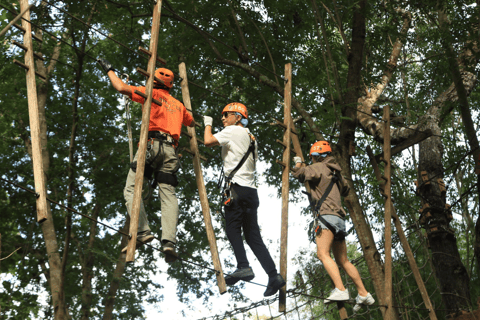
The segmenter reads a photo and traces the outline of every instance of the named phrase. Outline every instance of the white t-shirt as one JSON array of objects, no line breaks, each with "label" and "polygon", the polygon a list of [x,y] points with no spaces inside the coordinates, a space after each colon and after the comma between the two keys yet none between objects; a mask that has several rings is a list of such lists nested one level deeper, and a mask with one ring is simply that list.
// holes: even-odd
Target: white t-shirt
[{"label": "white t-shirt", "polygon": [[[214,134],[214,136],[222,147],[222,158],[224,162],[224,168],[225,176],[227,177],[239,163],[247,151],[250,144],[249,129],[236,125],[231,125],[224,128],[221,132]],[[250,155],[242,166],[235,174],[232,180],[232,183],[236,183],[242,186],[256,188],[254,182],[255,161],[251,152]],[[255,141],[255,159],[258,159],[257,144]]]}]

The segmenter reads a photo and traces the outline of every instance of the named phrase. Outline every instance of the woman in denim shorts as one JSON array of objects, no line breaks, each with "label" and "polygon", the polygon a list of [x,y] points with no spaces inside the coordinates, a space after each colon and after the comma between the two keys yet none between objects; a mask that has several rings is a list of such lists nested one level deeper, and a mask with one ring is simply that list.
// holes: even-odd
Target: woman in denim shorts
[{"label": "woman in denim shorts", "polygon": [[[344,238],[346,234],[345,225],[345,212],[341,203],[341,196],[345,196],[349,190],[346,182],[340,174],[341,168],[331,154],[331,147],[327,141],[318,141],[310,148],[310,157],[313,165],[302,166],[302,161],[300,157],[294,157],[295,164],[293,176],[301,182],[309,183],[311,191],[311,197],[314,203],[321,199],[331,183],[332,179],[335,175],[340,179],[331,186],[329,192],[320,207],[315,209],[324,221],[316,219],[315,230],[316,234],[317,254],[336,287],[324,301],[325,305],[337,301],[345,301],[350,299],[348,289],[344,288],[337,263],[345,270],[356,286],[358,293],[353,311],[357,312],[364,305],[372,305],[375,301],[371,294],[367,292],[356,267],[348,260],[346,244]],[[334,252],[335,262],[330,255],[330,251]],[[330,230],[334,229],[335,233]]]}]

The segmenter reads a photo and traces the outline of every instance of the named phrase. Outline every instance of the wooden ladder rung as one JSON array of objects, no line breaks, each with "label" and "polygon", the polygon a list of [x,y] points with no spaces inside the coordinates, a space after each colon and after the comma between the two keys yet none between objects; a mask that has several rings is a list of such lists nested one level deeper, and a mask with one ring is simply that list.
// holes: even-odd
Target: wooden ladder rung
[{"label": "wooden ladder rung", "polygon": [[[145,94],[137,90],[136,90],[133,92],[140,96],[144,98],[146,101],[148,97],[146,94]],[[158,105],[161,106],[162,106],[162,102],[161,102],[157,100],[152,98],[152,102],[153,102]]]},{"label": "wooden ladder rung", "polygon": [[[29,69],[29,67],[23,63],[15,59],[14,58],[13,63],[14,63],[18,65],[28,71]],[[45,75],[41,74],[36,71],[35,70],[35,74],[43,80],[46,81],[47,79]]]},{"label": "wooden ladder rung", "polygon": [[[151,52],[148,50],[140,46],[139,46],[138,50],[143,53],[149,56],[151,56]],[[156,60],[159,62],[164,65],[166,65],[166,60],[158,56],[157,55]]]},{"label": "wooden ladder rung", "polygon": [[[139,67],[137,67],[136,71],[148,78],[150,77],[150,73],[143,69]],[[160,83],[162,83],[164,82],[160,79],[154,76],[154,80]]]},{"label": "wooden ladder rung", "polygon": [[[17,24],[14,24],[12,25],[21,31],[25,33],[26,31],[26,29],[21,26]],[[32,38],[41,43],[42,42],[44,41],[33,33],[32,34]]]},{"label": "wooden ladder rung", "polygon": [[[28,51],[28,48],[22,44],[14,40],[12,40],[12,43],[17,46],[24,50],[24,51]],[[33,52],[34,56],[43,61],[45,61],[44,57],[40,54],[36,52]]]},{"label": "wooden ladder rung", "polygon": [[[284,129],[285,130],[287,130],[287,125],[284,124],[284,123],[277,119],[275,119],[275,125],[276,125]],[[295,129],[293,128],[291,128],[290,132],[296,135],[297,135],[297,133]]]}]

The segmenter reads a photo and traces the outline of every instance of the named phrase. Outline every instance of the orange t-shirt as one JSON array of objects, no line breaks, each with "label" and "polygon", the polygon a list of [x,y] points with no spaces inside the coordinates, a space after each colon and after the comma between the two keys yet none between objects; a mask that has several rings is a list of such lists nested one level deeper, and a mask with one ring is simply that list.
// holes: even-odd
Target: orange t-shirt
[{"label": "orange t-shirt", "polygon": [[[169,134],[178,142],[180,137],[182,124],[188,126],[192,123],[193,119],[192,115],[190,114],[182,103],[170,95],[168,91],[163,89],[153,89],[153,98],[161,102],[162,102],[162,107],[152,102],[150,114],[149,131],[161,131]],[[135,89],[145,94],[147,88],[141,87],[130,86],[132,94],[132,100],[142,104],[142,109],[146,99],[135,93]]]}]

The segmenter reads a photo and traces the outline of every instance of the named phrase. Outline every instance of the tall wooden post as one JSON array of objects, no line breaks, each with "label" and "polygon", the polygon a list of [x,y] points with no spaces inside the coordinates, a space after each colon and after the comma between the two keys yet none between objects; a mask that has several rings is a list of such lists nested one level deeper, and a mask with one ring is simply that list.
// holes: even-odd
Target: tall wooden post
[{"label": "tall wooden post", "polygon": [[[285,64],[285,77],[286,81],[284,92],[284,124],[286,128],[283,139],[283,143],[285,147],[282,160],[284,165],[283,167],[282,180],[282,218],[281,231],[280,254],[280,274],[287,282],[287,255],[288,233],[288,215],[289,193],[290,156],[291,150],[291,130],[292,126],[291,113],[291,102],[292,80],[292,67],[291,63]],[[279,312],[286,312],[286,285],[280,289],[279,296]]]},{"label": "tall wooden post", "polygon": [[[26,74],[27,92],[29,115],[32,146],[32,156],[35,190],[37,194],[36,206],[37,208],[37,221],[40,223],[47,219],[47,209],[46,196],[45,179],[43,165],[42,153],[40,137],[40,123],[37,96],[33,48],[32,37],[32,31],[31,24],[23,19],[22,21],[22,26],[26,31],[24,34],[24,45],[27,49],[25,52],[25,64],[28,68]],[[28,0],[20,0],[20,9],[24,14],[25,19],[29,21],[30,19],[30,14]]]},{"label": "tall wooden post", "polygon": [[142,120],[140,136],[140,141],[138,150],[137,165],[135,180],[134,195],[131,213],[130,231],[129,232],[131,236],[127,248],[126,262],[133,262],[135,253],[139,214],[141,201],[145,164],[149,122],[152,99],[153,85],[156,62],[161,10],[162,0],[157,0],[153,10],[151,37],[150,46],[150,55],[148,65],[148,70],[149,76],[147,80],[146,93],[147,98],[144,104],[142,115]]},{"label": "tall wooden post", "polygon": [[392,214],[391,210],[392,206],[391,193],[391,155],[390,132],[390,118],[389,105],[385,106],[383,111],[384,129],[384,157],[385,163],[384,176],[385,184],[384,188],[385,204],[385,279],[385,302],[387,307],[384,320],[394,320],[394,311],[392,305],[392,254],[391,256],[392,248],[392,235],[391,220]]},{"label": "tall wooden post", "polygon": [[[190,135],[190,149],[193,153],[193,160],[195,176],[197,184],[205,225],[207,236],[210,246],[214,267],[216,271],[217,283],[221,294],[226,293],[226,285],[223,273],[221,262],[219,258],[217,245],[212,223],[208,199],[204,181],[199,150],[197,141],[196,132],[194,127],[188,127],[188,132]],[[192,112],[191,102],[189,92],[187,75],[185,63],[182,62],[179,66],[180,77],[183,79],[181,83],[183,102],[188,111]]]}]

